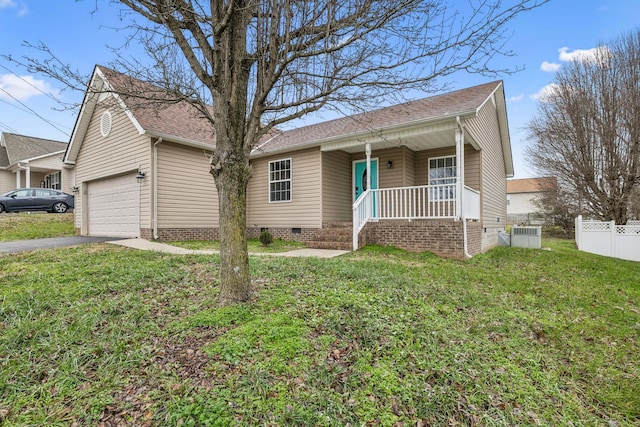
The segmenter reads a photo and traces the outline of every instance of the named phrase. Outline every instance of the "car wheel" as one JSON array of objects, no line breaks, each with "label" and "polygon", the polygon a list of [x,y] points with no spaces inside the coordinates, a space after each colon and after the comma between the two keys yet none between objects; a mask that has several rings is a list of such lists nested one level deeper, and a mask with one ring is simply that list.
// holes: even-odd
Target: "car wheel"
[{"label": "car wheel", "polygon": [[59,213],[64,213],[68,210],[68,206],[65,203],[61,202],[55,202],[52,208],[52,212]]},{"label": "car wheel", "polygon": [[4,207],[1,203],[0,205],[0,213],[6,212],[5,211]]}]

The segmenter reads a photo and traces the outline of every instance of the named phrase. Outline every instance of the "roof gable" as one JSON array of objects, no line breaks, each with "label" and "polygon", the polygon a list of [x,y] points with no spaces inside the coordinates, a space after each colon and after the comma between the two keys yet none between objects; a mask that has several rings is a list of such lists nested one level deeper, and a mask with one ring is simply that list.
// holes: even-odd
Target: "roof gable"
[{"label": "roof gable", "polygon": [[114,108],[118,108],[125,112],[140,134],[145,134],[151,137],[161,137],[167,140],[205,146],[213,149],[215,142],[212,125],[192,105],[184,101],[171,102],[165,103],[157,100],[167,95],[160,88],[102,66],[96,65],[78,117],[65,158],[65,163],[74,163],[84,139],[97,104],[101,102],[111,102]]},{"label": "roof gable", "polygon": [[28,136],[9,133],[2,133],[2,149],[0,149],[0,166],[7,167],[22,161],[38,158],[56,153],[63,152],[67,147],[67,143],[59,141]]}]

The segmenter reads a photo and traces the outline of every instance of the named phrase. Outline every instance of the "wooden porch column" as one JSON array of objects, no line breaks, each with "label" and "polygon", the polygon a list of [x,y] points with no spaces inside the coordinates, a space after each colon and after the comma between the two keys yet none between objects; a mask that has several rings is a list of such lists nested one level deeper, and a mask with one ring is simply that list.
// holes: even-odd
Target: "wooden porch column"
[{"label": "wooden porch column", "polygon": [[456,151],[456,178],[457,176],[456,185],[456,206],[455,215],[458,220],[462,217],[462,212],[464,184],[464,129],[459,117],[457,117],[457,125],[455,133]]}]

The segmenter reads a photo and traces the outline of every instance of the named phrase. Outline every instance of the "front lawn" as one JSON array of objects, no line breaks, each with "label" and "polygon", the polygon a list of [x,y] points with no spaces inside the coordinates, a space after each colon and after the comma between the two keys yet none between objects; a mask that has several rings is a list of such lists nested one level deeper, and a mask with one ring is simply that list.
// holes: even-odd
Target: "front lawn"
[{"label": "front lawn", "polygon": [[640,264],[577,252],[571,242],[545,241],[552,251],[499,248],[465,262],[445,260],[429,254],[412,254],[389,248],[370,247],[336,259],[253,257],[250,264],[258,298],[249,305],[216,309],[218,256],[158,254],[102,244],[0,256],[0,425],[295,426],[585,425],[628,426],[640,424],[640,284]]},{"label": "front lawn", "polygon": [[[274,239],[270,245],[265,246],[257,239],[248,239],[247,244],[249,254],[250,253],[273,253],[293,251],[298,249],[305,248],[304,243],[292,241],[287,241],[280,239]],[[176,246],[193,250],[220,250],[220,242],[218,241],[194,240],[196,241],[172,241],[164,242],[170,245]]]},{"label": "front lawn", "polygon": [[71,236],[75,235],[74,221],[74,217],[73,213],[58,214],[40,212],[36,213],[6,213],[0,214],[0,241],[11,241],[44,238]]}]

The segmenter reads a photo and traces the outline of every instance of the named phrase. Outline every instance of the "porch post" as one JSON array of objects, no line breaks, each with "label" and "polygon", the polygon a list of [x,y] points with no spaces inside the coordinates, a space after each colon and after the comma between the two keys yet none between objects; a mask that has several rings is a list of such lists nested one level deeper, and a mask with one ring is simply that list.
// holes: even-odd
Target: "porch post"
[{"label": "porch post", "polygon": [[[371,191],[371,148],[370,143],[366,143],[365,147],[366,157],[366,185],[367,191]],[[372,205],[373,201],[371,197],[369,197],[369,203],[367,203],[367,218],[371,218],[373,213],[373,207]]]},{"label": "porch post", "polygon": [[25,173],[25,187],[27,188],[31,187],[30,179],[31,179],[30,167],[28,166],[26,166]]},{"label": "porch post", "polygon": [[461,219],[463,210],[462,208],[463,202],[464,180],[464,130],[459,117],[457,117],[457,125],[455,133],[456,151],[456,207],[455,214],[456,218]]},{"label": "porch post", "polygon": [[22,188],[21,187],[21,171],[19,168],[16,172],[16,189]]},{"label": "porch post", "polygon": [[369,143],[367,143],[365,147],[366,153],[366,169],[367,173],[366,178],[366,183],[367,189],[371,189],[371,147]]}]

